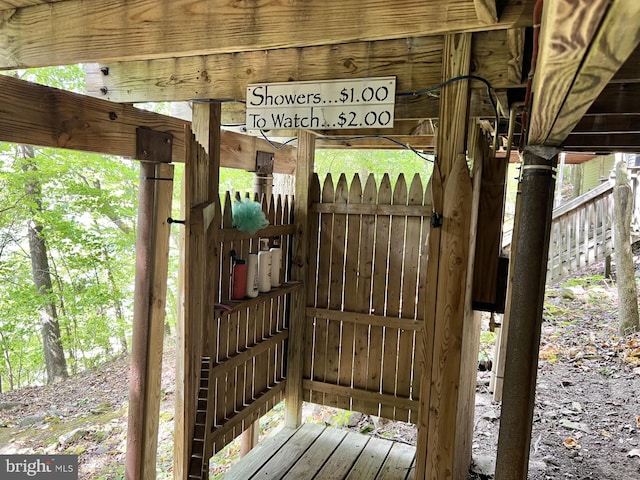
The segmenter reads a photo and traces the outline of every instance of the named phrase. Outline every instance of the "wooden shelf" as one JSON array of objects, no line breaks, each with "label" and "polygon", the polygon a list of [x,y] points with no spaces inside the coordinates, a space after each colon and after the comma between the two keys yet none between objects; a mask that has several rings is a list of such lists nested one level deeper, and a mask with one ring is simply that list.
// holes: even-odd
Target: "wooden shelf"
[{"label": "wooden shelf", "polygon": [[214,319],[222,318],[229,315],[236,313],[242,310],[259,304],[266,300],[292,293],[302,288],[304,283],[300,282],[287,282],[278,287],[272,288],[270,292],[260,293],[256,298],[247,298],[240,300],[227,300],[224,304],[227,308],[220,307],[221,304],[217,304],[214,308]]}]

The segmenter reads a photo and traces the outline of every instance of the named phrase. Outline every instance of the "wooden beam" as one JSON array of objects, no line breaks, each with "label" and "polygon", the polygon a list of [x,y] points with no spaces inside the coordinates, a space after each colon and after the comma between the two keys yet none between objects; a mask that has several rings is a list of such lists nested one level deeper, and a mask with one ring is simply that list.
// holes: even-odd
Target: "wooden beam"
[{"label": "wooden beam", "polygon": [[636,83],[640,82],[640,72],[638,68],[640,64],[640,46],[637,46],[628,58],[616,73],[610,83]]},{"label": "wooden beam", "polygon": [[[640,19],[640,3],[636,0],[617,0],[612,3],[600,28],[581,66],[577,76],[552,128],[546,142],[551,145],[558,145],[562,143],[599,95],[617,71],[640,43],[640,21],[630,22],[630,18]],[[640,90],[640,84],[635,84],[636,90]],[[628,92],[624,92],[627,96],[631,96]],[[625,99],[625,103],[631,99]],[[637,99],[636,104],[640,103]]]},{"label": "wooden beam", "polygon": [[0,68],[17,68],[121,60],[135,60],[282,48],[423,36],[463,31],[498,30],[530,25],[534,0],[508,2],[499,21],[491,25],[478,23],[475,6],[470,2],[453,2],[449,0],[433,0],[426,9],[422,0],[401,0],[393,2],[366,0],[355,2],[332,0],[321,2],[254,3],[200,0],[132,0],[126,1],[96,0],[89,3],[83,0],[67,0],[52,4],[40,5],[5,11],[2,16],[3,34],[0,38]]},{"label": "wooden beam", "polygon": [[592,149],[596,151],[618,151],[618,149],[627,150],[635,148],[640,152],[640,133],[626,133],[596,134],[570,134],[563,142],[562,147],[567,150],[578,149]]},{"label": "wooden beam", "polygon": [[[309,265],[309,201],[309,191],[313,176],[315,148],[315,137],[312,133],[305,131],[300,131],[298,138],[298,162],[296,176],[294,212],[296,231],[293,241],[291,280],[306,282]],[[296,428],[301,424],[303,393],[302,380],[303,376],[304,346],[307,301],[306,296],[306,289],[303,288],[292,296],[292,302],[289,320],[289,338],[287,354],[285,427]]]},{"label": "wooden beam", "polygon": [[126,466],[126,478],[155,478],[156,468],[164,326],[167,282],[170,227],[167,221],[171,214],[173,183],[173,165],[142,162],[140,180],[135,290],[134,315],[131,360]]},{"label": "wooden beam", "polygon": [[589,107],[585,115],[631,114],[637,114],[640,110],[640,83],[624,84],[620,83],[607,85],[601,92],[595,101]]},{"label": "wooden beam", "polygon": [[494,24],[498,22],[498,16],[497,11],[496,0],[474,0],[474,4],[476,12],[477,17],[480,22],[484,24],[490,25]]},{"label": "wooden beam", "polygon": [[143,127],[171,134],[173,138],[172,143],[172,162],[184,162],[184,129],[187,122],[177,119],[127,106],[28,82],[4,75],[0,75],[0,141],[95,152],[136,158],[136,128]]},{"label": "wooden beam", "polygon": [[[349,136],[343,136],[344,140],[339,136],[333,136],[329,139],[319,136],[317,139],[317,148],[346,149],[344,148],[365,150],[372,149],[401,149],[405,148],[402,144],[409,145],[415,149],[420,150],[433,150],[435,147],[435,135],[421,135],[391,136],[390,139],[372,137],[356,138]],[[394,143],[392,140],[401,143]]]},{"label": "wooden beam", "polygon": [[587,134],[592,134],[634,133],[640,133],[640,113],[633,115],[594,115],[584,116],[577,124],[572,131],[572,135],[584,133]]},{"label": "wooden beam", "polygon": [[546,142],[591,43],[605,14],[609,0],[598,0],[579,2],[568,0],[546,1],[543,6],[542,21],[539,43],[539,52],[533,84],[533,95],[528,140],[529,145],[542,145]]},{"label": "wooden beam", "polygon": [[[143,127],[172,135],[172,162],[184,162],[184,129],[189,122],[128,106],[32,83],[0,74],[0,141],[93,152],[137,158],[136,143],[136,128]],[[253,170],[256,150],[273,152],[275,156],[275,171],[279,173],[293,173],[295,169],[295,148],[288,146],[278,150],[262,139],[225,130],[222,142],[222,166]]]},{"label": "wooden beam", "polygon": [[[87,65],[87,92],[91,95],[118,102],[169,101],[209,98],[245,99],[247,84],[264,82],[315,81],[330,79],[357,78],[394,75],[397,79],[396,92],[413,91],[439,83],[441,79],[443,36],[431,36],[400,39],[260,51],[241,52],[230,54],[208,55]],[[496,88],[509,88],[521,85],[520,77],[514,83],[508,74],[513,53],[504,48],[509,34],[504,30],[475,33],[473,50],[474,74],[485,78]],[[480,82],[472,82],[473,88],[485,88]]]},{"label": "wooden beam", "polygon": [[50,3],[52,3],[63,0],[0,0],[0,10],[8,10],[26,7],[29,6],[40,5]]},{"label": "wooden beam", "polygon": [[522,74],[524,50],[525,30],[524,28],[513,29],[507,30],[507,47],[509,54],[507,77],[508,83],[519,84],[523,82]]}]

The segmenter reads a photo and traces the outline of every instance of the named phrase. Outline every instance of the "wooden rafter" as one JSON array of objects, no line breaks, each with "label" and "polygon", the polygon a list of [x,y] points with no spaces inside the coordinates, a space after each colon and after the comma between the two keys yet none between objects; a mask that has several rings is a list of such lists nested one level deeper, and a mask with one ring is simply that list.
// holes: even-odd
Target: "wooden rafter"
[{"label": "wooden rafter", "polygon": [[529,144],[560,145],[583,115],[588,112],[597,97],[634,49],[640,39],[640,27],[637,23],[627,21],[630,16],[638,15],[640,4],[633,0],[617,0],[610,5],[608,0],[585,1],[576,3],[568,0],[559,0],[554,2],[545,2],[543,12],[539,59],[533,87],[534,93],[531,110],[532,114],[528,140]]},{"label": "wooden rafter", "polygon": [[508,83],[518,84],[523,82],[522,74],[524,50],[525,28],[518,28],[516,29],[511,29],[507,31],[507,45],[509,54],[507,76]]},{"label": "wooden rafter", "polygon": [[[359,42],[336,45],[246,52],[137,61],[87,65],[87,91],[91,95],[117,102],[172,101],[206,98],[245,99],[247,84],[266,82],[306,81],[395,75],[397,92],[413,91],[434,85],[441,81],[443,36],[433,36],[371,42]],[[485,78],[496,88],[507,88],[521,85],[520,77],[513,83],[509,72],[516,66],[510,52],[504,48],[508,36],[506,31],[476,32],[473,52],[474,74]],[[481,82],[472,82],[472,87],[485,88]]]},{"label": "wooden rafter", "polygon": [[[138,109],[127,105],[115,103],[28,82],[0,74],[0,141],[30,144],[56,148],[63,148],[136,158],[136,128],[143,127],[172,134],[172,162],[184,162],[184,127],[189,124],[183,120]],[[275,157],[275,171],[282,173],[294,173],[296,159],[295,148],[287,147],[277,150],[262,139],[225,131],[222,140],[222,166],[234,168],[254,169],[255,150],[274,152]],[[18,97],[22,102],[15,102]]]},{"label": "wooden rafter", "polygon": [[[577,123],[588,110],[620,67],[640,42],[640,22],[628,19],[640,19],[640,3],[636,0],[618,0],[612,4],[582,64],[579,72],[551,130],[547,142],[552,145],[557,145],[564,141]],[[638,96],[629,95],[629,100]],[[640,87],[639,83],[633,86]]]},{"label": "wooden rafter", "polygon": [[474,4],[478,20],[484,24],[488,24],[489,25],[497,23],[498,19],[496,0],[474,0]]},{"label": "wooden rafter", "polygon": [[511,2],[506,6],[499,22],[489,25],[479,25],[473,3],[448,0],[433,0],[426,9],[423,1],[417,0],[346,2],[342,1],[266,3],[198,0],[134,0],[126,1],[96,0],[89,2],[82,0],[68,0],[55,3],[4,11],[0,16],[4,34],[0,38],[0,68],[26,67],[122,60],[130,60],[296,47],[441,34],[457,31],[495,30],[525,26],[531,23],[532,1]]}]

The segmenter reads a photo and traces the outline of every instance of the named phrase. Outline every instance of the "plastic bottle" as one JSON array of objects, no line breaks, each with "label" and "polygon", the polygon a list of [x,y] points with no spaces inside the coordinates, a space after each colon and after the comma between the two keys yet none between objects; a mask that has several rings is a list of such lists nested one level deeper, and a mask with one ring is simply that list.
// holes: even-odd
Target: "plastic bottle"
[{"label": "plastic bottle", "polygon": [[247,294],[247,266],[244,259],[235,259],[234,257],[234,262],[232,272],[232,299],[243,299]]},{"label": "plastic bottle", "polygon": [[272,246],[270,250],[271,256],[271,287],[279,287],[281,283],[280,282],[280,277],[282,258],[282,250],[280,246],[280,237],[273,237]]},{"label": "plastic bottle", "polygon": [[257,297],[259,292],[258,289],[258,253],[249,253],[247,260],[247,268],[246,291],[246,296],[252,298]]},{"label": "plastic bottle", "polygon": [[266,238],[260,240],[260,250],[258,253],[258,288],[259,292],[269,292],[271,288],[271,254],[269,250],[269,240]]}]

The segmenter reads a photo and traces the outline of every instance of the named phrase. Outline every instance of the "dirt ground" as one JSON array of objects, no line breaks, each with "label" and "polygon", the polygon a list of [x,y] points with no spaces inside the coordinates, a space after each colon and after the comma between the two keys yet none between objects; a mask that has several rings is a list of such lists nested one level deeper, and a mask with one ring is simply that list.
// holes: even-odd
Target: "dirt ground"
[{"label": "dirt ground", "polygon": [[[531,450],[530,479],[541,480],[559,479],[604,480],[640,479],[640,335],[620,339],[616,333],[616,289],[612,282],[589,276],[550,288],[546,298]],[[0,394],[0,453],[73,453],[80,454],[80,479],[123,479],[124,452],[126,447],[127,359],[121,358],[105,365],[98,370],[86,372],[60,384]],[[471,479],[492,479],[494,473],[500,414],[500,406],[492,401],[488,388],[490,372],[478,372],[478,379]],[[365,433],[415,444],[415,430],[412,426],[356,414],[347,414],[309,405],[304,411],[308,420],[328,422]],[[158,469],[158,479],[172,478],[172,436],[175,348],[169,339],[164,358]],[[219,478],[238,457],[237,445],[232,445],[212,460],[212,478]],[[277,409],[261,422],[263,433],[276,429],[283,416]],[[483,352],[491,348],[483,344]]]}]

